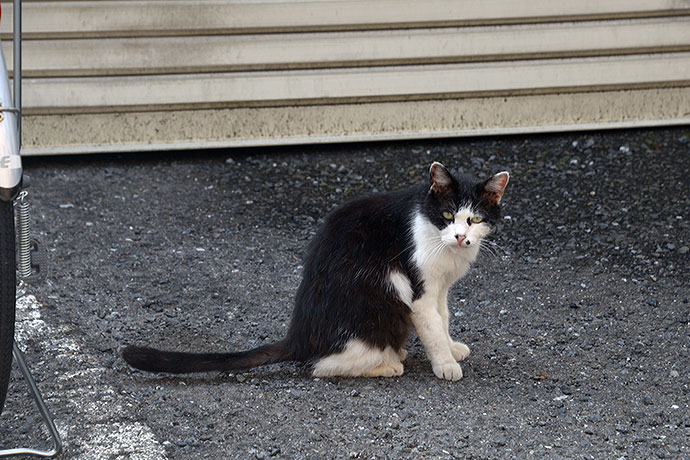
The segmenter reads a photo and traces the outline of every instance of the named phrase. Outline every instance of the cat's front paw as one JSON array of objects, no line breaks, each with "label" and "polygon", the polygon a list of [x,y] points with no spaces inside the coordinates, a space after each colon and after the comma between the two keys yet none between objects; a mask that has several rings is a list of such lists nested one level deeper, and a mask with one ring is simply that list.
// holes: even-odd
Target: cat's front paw
[{"label": "cat's front paw", "polygon": [[468,346],[463,343],[459,342],[452,342],[450,347],[453,358],[457,361],[462,361],[467,358],[470,354],[470,350]]},{"label": "cat's front paw", "polygon": [[440,379],[448,380],[452,381],[456,381],[460,380],[463,376],[462,370],[460,366],[457,362],[448,362],[450,363],[445,363],[433,365],[433,370],[435,375]]}]

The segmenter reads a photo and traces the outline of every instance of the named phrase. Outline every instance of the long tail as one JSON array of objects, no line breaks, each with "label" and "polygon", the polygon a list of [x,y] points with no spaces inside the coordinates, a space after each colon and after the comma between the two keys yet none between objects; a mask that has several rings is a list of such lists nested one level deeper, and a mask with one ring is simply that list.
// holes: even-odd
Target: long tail
[{"label": "long tail", "polygon": [[129,365],[137,369],[152,372],[160,372],[177,374],[186,373],[214,371],[227,371],[245,369],[286,361],[291,359],[286,350],[284,340],[273,344],[264,345],[248,351],[225,353],[196,353],[164,351],[148,347],[126,346],[122,351],[123,358]]}]

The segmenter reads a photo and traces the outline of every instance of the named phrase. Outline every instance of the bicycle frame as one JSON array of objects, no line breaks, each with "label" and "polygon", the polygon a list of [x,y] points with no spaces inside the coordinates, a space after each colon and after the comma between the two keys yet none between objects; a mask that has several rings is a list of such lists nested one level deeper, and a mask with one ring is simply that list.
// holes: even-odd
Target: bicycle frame
[{"label": "bicycle frame", "polygon": [[21,187],[22,179],[22,166],[20,154],[21,100],[21,0],[14,0],[13,7],[14,24],[13,33],[14,107],[12,101],[4,56],[0,47],[0,139],[4,140],[0,145],[0,199],[4,201],[11,201],[15,199]]},{"label": "bicycle frame", "polygon": [[[0,46],[0,200],[11,203],[20,193],[22,186],[23,172],[20,154],[21,140],[21,0],[13,0],[13,55],[14,107],[10,91],[8,75],[3,52]],[[58,455],[62,449],[62,442],[55,425],[25,361],[23,354],[14,341],[12,353],[17,364],[29,387],[29,391],[37,406],[45,424],[54,442],[54,448],[48,451],[25,448],[0,450],[0,457],[16,456],[20,455],[52,458]]]}]

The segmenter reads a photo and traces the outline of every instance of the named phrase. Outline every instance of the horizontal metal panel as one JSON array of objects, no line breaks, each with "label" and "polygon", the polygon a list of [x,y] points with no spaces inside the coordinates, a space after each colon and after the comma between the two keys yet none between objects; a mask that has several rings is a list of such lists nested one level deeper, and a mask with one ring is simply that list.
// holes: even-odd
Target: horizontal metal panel
[{"label": "horizontal metal panel", "polygon": [[[573,23],[384,31],[369,32],[218,36],[43,40],[24,41],[23,46],[23,68],[25,76],[67,76],[184,73],[250,70],[340,67],[516,59],[520,58],[578,56],[672,50],[690,50],[690,16],[678,18]],[[12,42],[3,42],[3,49],[11,64]]]},{"label": "horizontal metal panel", "polygon": [[57,111],[114,111],[130,108],[149,109],[153,107],[211,107],[306,103],[329,103],[340,101],[449,97],[461,95],[538,93],[556,90],[566,91],[582,89],[652,87],[661,84],[690,85],[690,53],[675,53],[613,57],[509,62],[352,69],[338,69],[268,72],[250,72],[123,77],[83,77],[42,79],[28,78],[24,80],[24,105],[26,113]]},{"label": "horizontal metal panel", "polygon": [[300,106],[118,113],[46,115],[24,116],[23,155],[142,151],[202,148],[217,148],[335,142],[527,133],[670,125],[690,125],[690,87],[656,89],[476,98],[426,101],[307,106]]},{"label": "horizontal metal panel", "polygon": [[[24,153],[106,151],[120,148],[149,149],[277,144],[548,131],[571,129],[686,123],[690,118],[690,0],[601,0],[515,2],[511,0],[255,0],[94,0],[88,1],[24,0]],[[0,33],[6,53],[10,55],[11,4],[4,4]]]},{"label": "horizontal metal panel", "polygon": [[[689,14],[690,0],[580,0],[571,2],[547,0],[536,0],[517,3],[511,0],[428,0],[423,2],[408,0],[234,1],[208,0],[197,1],[171,0],[127,1],[35,1],[24,3],[23,26],[25,37],[145,36],[149,35],[216,34],[276,31],[339,30],[393,28],[451,25],[516,23],[604,18],[646,17],[658,15]],[[12,4],[4,4],[3,9],[4,19],[0,25],[0,32],[7,38],[11,29]]]}]

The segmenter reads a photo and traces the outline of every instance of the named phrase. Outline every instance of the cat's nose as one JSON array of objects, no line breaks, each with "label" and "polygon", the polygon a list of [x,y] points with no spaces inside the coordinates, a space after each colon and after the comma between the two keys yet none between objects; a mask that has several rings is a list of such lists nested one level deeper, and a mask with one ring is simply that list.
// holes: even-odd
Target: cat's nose
[{"label": "cat's nose", "polygon": [[458,243],[459,244],[460,244],[465,240],[466,236],[464,235],[462,235],[456,234],[455,237]]}]

